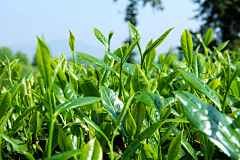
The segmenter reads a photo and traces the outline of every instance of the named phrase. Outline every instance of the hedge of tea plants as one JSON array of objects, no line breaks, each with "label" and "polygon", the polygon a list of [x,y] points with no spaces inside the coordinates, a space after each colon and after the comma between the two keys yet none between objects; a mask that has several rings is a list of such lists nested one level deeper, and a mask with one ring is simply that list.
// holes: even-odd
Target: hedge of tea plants
[{"label": "hedge of tea plants", "polygon": [[[213,36],[213,31],[211,27],[205,34],[203,39],[200,33],[196,35],[201,45],[194,48],[191,34],[185,28],[181,37],[181,51],[185,57],[180,62],[175,55],[156,54],[156,49],[174,28],[169,29],[154,42],[152,38],[145,48],[140,45],[141,37],[136,28],[129,23],[131,37],[133,41],[132,45],[126,44],[114,51],[110,51],[110,41],[114,33],[111,29],[107,39],[98,29],[94,28],[95,35],[106,48],[104,60],[102,61],[89,54],[75,51],[75,35],[70,31],[69,43],[73,57],[73,62],[68,61],[64,55],[52,58],[47,45],[41,38],[37,37],[38,41],[36,59],[40,74],[33,75],[33,70],[22,74],[17,60],[5,63],[0,60],[0,82],[8,81],[9,85],[2,85],[0,97],[0,159],[10,159],[16,160],[23,159],[38,160],[42,159],[55,160],[59,159],[82,160],[120,159],[125,160],[195,160],[202,159],[206,160],[217,159],[240,159],[240,62],[240,51],[231,51],[224,48],[228,45],[227,41],[216,47],[208,48]],[[133,49],[137,50],[141,58],[140,64],[131,64],[126,62]],[[159,59],[158,63],[154,62],[156,55]],[[80,63],[84,59],[84,63]]]}]

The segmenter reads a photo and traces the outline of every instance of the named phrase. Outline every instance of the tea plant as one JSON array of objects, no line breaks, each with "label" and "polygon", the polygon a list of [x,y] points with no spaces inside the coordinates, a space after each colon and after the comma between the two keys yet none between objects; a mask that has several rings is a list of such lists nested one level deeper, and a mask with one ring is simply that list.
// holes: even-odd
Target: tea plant
[{"label": "tea plant", "polygon": [[[69,43],[73,56],[73,62],[68,62],[65,56],[61,55],[57,58],[52,59],[48,47],[42,39],[37,36],[38,42],[36,58],[40,74],[34,75],[31,70],[16,78],[12,75],[16,74],[21,75],[17,69],[17,60],[5,63],[0,60],[0,75],[1,81],[9,81],[10,85],[7,87],[1,86],[0,105],[0,122],[1,126],[0,135],[0,159],[46,159],[50,160],[61,159],[94,159],[138,159],[142,160],[149,159],[173,160],[202,159],[206,160],[217,159],[240,159],[240,108],[240,80],[240,56],[239,52],[224,50],[228,41],[212,49],[206,47],[211,43],[213,35],[212,29],[208,30],[203,39],[200,33],[196,35],[202,45],[194,49],[191,34],[184,29],[181,39],[181,45],[184,58],[181,62],[173,55],[159,55],[159,63],[154,62],[156,55],[156,49],[164,40],[173,28],[169,29],[155,41],[151,39],[144,50],[140,43],[140,35],[135,27],[129,23],[131,36],[133,43],[123,45],[112,53],[110,49],[110,41],[115,31],[111,30],[107,39],[98,29],[94,28],[95,35],[106,48],[104,62],[88,54],[75,51],[75,35],[70,31]],[[134,47],[138,49],[141,59],[141,64],[131,64],[126,62]],[[87,60],[84,65],[79,62],[83,59]],[[198,53],[201,46],[204,52]],[[76,60],[76,54],[80,56]],[[92,64],[87,64],[88,60]]]}]

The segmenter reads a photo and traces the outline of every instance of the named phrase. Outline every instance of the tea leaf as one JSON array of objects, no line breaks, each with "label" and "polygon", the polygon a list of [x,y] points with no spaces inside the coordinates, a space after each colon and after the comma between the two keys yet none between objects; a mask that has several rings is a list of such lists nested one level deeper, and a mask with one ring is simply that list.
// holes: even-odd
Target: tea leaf
[{"label": "tea leaf", "polygon": [[47,89],[50,88],[51,80],[51,70],[50,61],[51,57],[50,52],[47,46],[43,40],[37,36],[38,40],[38,43],[36,55],[36,59],[39,71],[40,71],[41,75],[43,78]]},{"label": "tea leaf", "polygon": [[99,40],[100,41],[108,48],[109,48],[108,42],[104,35],[96,28],[92,29],[94,30],[95,37],[96,36]]},{"label": "tea leaf", "polygon": [[182,91],[179,91],[175,92],[181,103],[183,108],[184,112],[193,126],[195,127],[205,135],[224,152],[235,159],[239,159],[239,151],[236,151],[237,147],[239,150],[240,146],[240,135],[237,128],[235,129],[234,125],[235,125],[234,121],[229,117],[224,114],[220,113],[216,108],[211,105],[204,102],[197,98],[196,96],[186,92]]},{"label": "tea leaf", "polygon": [[169,159],[174,160],[178,160],[178,159],[180,152],[182,139],[183,135],[183,131],[181,131],[181,132],[177,134],[177,135],[172,141],[169,147],[168,152],[168,159],[171,160]]},{"label": "tea leaf", "polygon": [[205,40],[203,40],[205,45],[208,46],[211,42],[213,37],[213,33],[214,33],[212,28],[209,28],[205,34],[204,39]]},{"label": "tea leaf", "polygon": [[192,66],[193,54],[193,46],[192,37],[189,31],[185,29],[181,37],[181,43],[182,51],[186,60],[190,66],[191,64]]},{"label": "tea leaf", "polygon": [[97,141],[99,140],[93,139],[87,143],[83,149],[79,159],[84,160],[101,160],[103,159],[103,155],[101,146],[99,142]]},{"label": "tea leaf", "polygon": [[2,118],[5,114],[6,114],[11,104],[11,96],[10,92],[6,92],[0,95],[0,111],[1,109],[0,116],[0,122]]},{"label": "tea leaf", "polygon": [[150,90],[148,80],[143,72],[139,67],[137,64],[136,67],[135,67],[133,75],[131,79],[131,83],[130,83],[132,91],[135,92],[141,91],[144,92],[148,92]]}]

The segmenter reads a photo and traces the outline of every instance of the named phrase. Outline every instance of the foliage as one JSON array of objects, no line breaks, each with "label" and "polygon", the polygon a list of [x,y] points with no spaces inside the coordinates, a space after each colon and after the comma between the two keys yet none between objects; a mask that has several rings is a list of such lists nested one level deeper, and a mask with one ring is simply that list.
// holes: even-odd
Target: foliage
[{"label": "foliage", "polygon": [[[108,40],[99,30],[94,29],[95,36],[107,47],[106,55],[103,61],[85,53],[75,51],[74,34],[70,31],[69,44],[74,58],[76,53],[81,57],[69,62],[64,55],[52,58],[47,45],[41,38],[37,37],[38,41],[36,60],[40,73],[34,76],[31,70],[21,76],[12,77],[13,73],[20,75],[18,63],[14,60],[6,64],[1,61],[0,76],[1,80],[9,81],[10,85],[1,89],[0,102],[0,152],[0,159],[69,159],[74,160],[128,159],[177,160],[192,159],[196,160],[201,159],[207,160],[214,159],[240,159],[240,145],[239,102],[240,94],[239,89],[240,65],[239,61],[240,57],[239,53],[229,54],[230,51],[224,49],[228,43],[228,41],[218,46],[213,51],[207,46],[212,40],[210,30],[206,33],[203,39],[199,33],[197,36],[204,50],[203,54],[198,52],[199,47],[194,49],[190,31],[184,30],[181,39],[181,45],[184,58],[181,62],[174,55],[170,55],[170,50],[166,57],[159,55],[159,63],[154,62],[157,48],[174,28],[168,30],[155,41],[151,39],[143,52],[140,42],[140,36],[137,29],[129,22],[131,36],[133,43],[122,46],[112,53],[110,49],[110,42],[113,32],[109,33]],[[126,61],[136,46],[142,59],[140,64],[131,64]],[[82,64],[78,62],[84,59],[94,64]],[[4,73],[7,78],[3,78]]]},{"label": "foliage", "polygon": [[214,30],[217,35],[214,39],[215,40],[213,45],[220,44],[228,40],[232,41],[231,42],[227,47],[234,50],[238,50],[240,46],[239,36],[240,32],[240,27],[239,29],[238,25],[240,22],[239,15],[240,17],[240,1],[238,0],[222,0],[218,1],[214,0],[194,0],[195,3],[199,4],[198,14],[194,17],[196,18],[200,18],[204,23],[203,23],[199,32],[205,33],[208,28],[210,27]]}]

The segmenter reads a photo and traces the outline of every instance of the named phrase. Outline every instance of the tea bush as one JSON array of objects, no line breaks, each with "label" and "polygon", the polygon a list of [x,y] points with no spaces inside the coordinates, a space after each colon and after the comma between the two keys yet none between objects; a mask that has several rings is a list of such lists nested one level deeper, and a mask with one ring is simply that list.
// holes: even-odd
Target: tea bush
[{"label": "tea bush", "polygon": [[[213,49],[206,47],[211,43],[213,35],[212,29],[208,30],[203,39],[200,34],[196,34],[201,44],[194,50],[191,34],[184,29],[181,39],[181,45],[184,58],[181,62],[173,55],[159,55],[159,63],[153,62],[156,56],[156,49],[164,40],[173,28],[169,29],[155,41],[151,39],[144,50],[140,44],[140,36],[137,29],[129,23],[131,36],[133,43],[122,46],[112,53],[110,49],[110,40],[114,33],[112,29],[107,38],[98,30],[94,28],[95,35],[106,48],[104,62],[88,54],[75,51],[75,41],[74,34],[70,31],[69,43],[73,56],[73,62],[68,62],[65,56],[61,55],[57,58],[52,59],[48,47],[42,39],[37,36],[38,42],[36,59],[40,74],[34,75],[30,70],[20,77],[14,77],[18,72],[17,68],[19,64],[17,60],[5,62],[0,61],[0,78],[6,76],[0,80],[9,81],[10,85],[6,87],[1,87],[0,104],[0,122],[1,126],[0,135],[0,159],[46,159],[50,160],[63,159],[83,160],[118,159],[150,160],[155,159],[167,160],[212,159],[240,159],[240,108],[240,62],[240,52],[224,50],[228,41]],[[134,48],[138,48],[141,58],[141,64],[131,64],[126,61]],[[87,60],[85,64],[78,63],[83,59]],[[204,52],[198,53],[201,46]],[[80,57],[75,59],[77,53]]]}]

